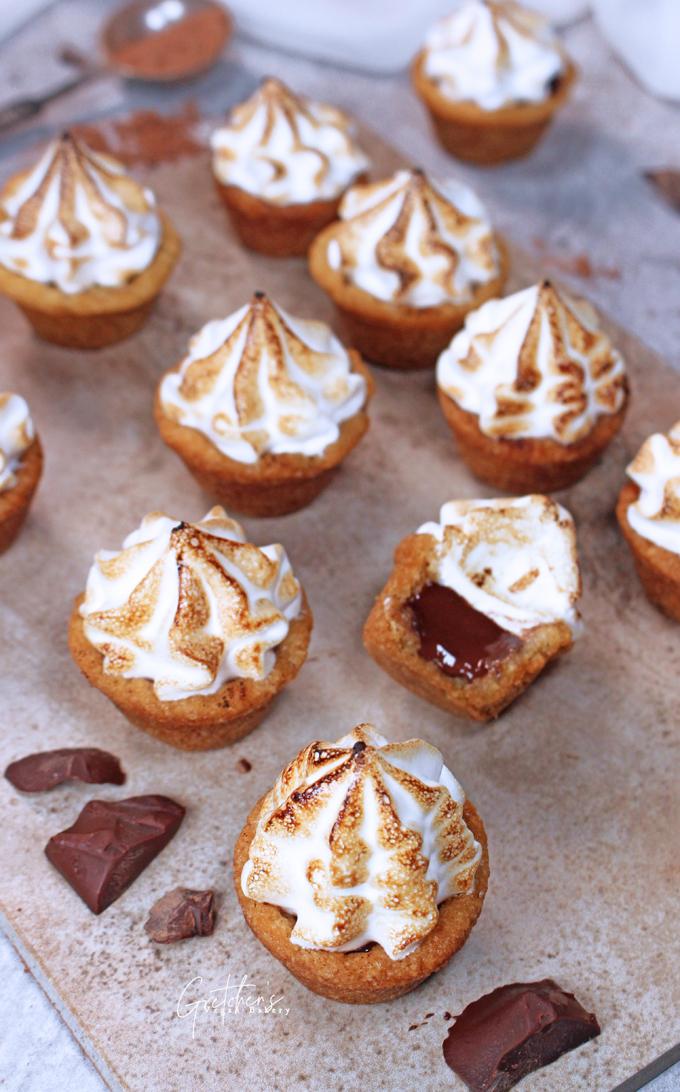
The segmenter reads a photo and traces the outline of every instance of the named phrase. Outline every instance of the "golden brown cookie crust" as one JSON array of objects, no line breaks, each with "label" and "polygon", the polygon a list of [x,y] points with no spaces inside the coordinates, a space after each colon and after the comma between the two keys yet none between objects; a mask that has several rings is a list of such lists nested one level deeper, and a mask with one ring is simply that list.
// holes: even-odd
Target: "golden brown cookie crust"
[{"label": "golden brown cookie crust", "polygon": [[229,681],[216,694],[195,696],[174,701],[162,701],[158,699],[149,680],[140,678],[131,679],[103,672],[103,656],[85,637],[83,620],[78,611],[85,595],[76,598],[69,626],[69,646],[74,660],[89,682],[103,692],[134,725],[170,745],[183,750],[206,750],[225,746],[245,736],[259,724],[276,695],[296,677],[306,658],[313,622],[312,615],[303,592],[301,613],[291,622],[288,634],[276,650],[276,660],[272,671],[262,680],[240,678]]},{"label": "golden brown cookie crust", "polygon": [[17,481],[11,488],[0,491],[0,554],[4,553],[12,544],[17,536],[25,520],[42,474],[43,462],[43,454],[40,440],[36,434],[31,444],[21,457],[16,473]]},{"label": "golden brown cookie crust", "polygon": [[524,156],[531,152],[549,125],[554,115],[565,104],[577,75],[576,66],[569,60],[555,91],[544,102],[513,105],[490,111],[470,102],[455,102],[445,96],[424,71],[425,52],[421,51],[415,57],[411,67],[411,80],[415,90],[427,109],[437,136],[444,149],[459,159],[482,165],[493,165]]},{"label": "golden brown cookie crust", "polygon": [[289,941],[295,919],[272,904],[255,902],[242,892],[240,878],[255,832],[263,801],[261,799],[250,814],[237,842],[234,853],[234,885],[246,922],[263,945],[307,988],[330,999],[347,1003],[368,1004],[389,1001],[414,989],[432,974],[441,969],[464,944],[480,914],[488,885],[489,871],[488,846],[484,826],[473,805],[466,800],[463,813],[465,821],[482,848],[482,856],[476,874],[475,890],[471,894],[450,898],[441,904],[438,922],[415,951],[401,960],[391,960],[379,944],[371,944],[367,950],[345,953],[303,949]]},{"label": "golden brown cookie crust", "polygon": [[639,578],[650,601],[673,620],[680,621],[680,556],[659,546],[640,535],[633,529],[628,520],[628,508],[638,499],[640,492],[639,486],[632,482],[626,482],[620,491],[616,511],[617,519],[632,555]]},{"label": "golden brown cookie crust", "polygon": [[125,285],[114,287],[95,286],[71,295],[62,292],[55,286],[42,284],[0,267],[0,292],[13,300],[23,311],[39,337],[62,346],[86,349],[100,348],[131,336],[144,324],[162,287],[170,275],[182,250],[180,240],[166,215],[161,213],[163,233],[160,247],[151,264]]},{"label": "golden brown cookie crust", "polygon": [[226,456],[200,431],[173,421],[166,415],[160,400],[160,384],[157,390],[154,410],[156,420],[162,439],[182,460],[204,490],[213,496],[230,511],[251,516],[278,516],[301,510],[326,488],[346,457],[362,438],[369,427],[367,408],[374,391],[374,382],[369,370],[355,350],[348,350],[353,371],[361,374],[367,382],[367,391],[363,409],[341,424],[339,437],[318,456],[307,456],[300,454],[265,454],[252,464],[241,463]]},{"label": "golden brown cookie crust", "polygon": [[587,436],[571,444],[562,444],[551,438],[525,438],[511,439],[490,437],[480,430],[478,416],[460,408],[457,403],[442,390],[438,388],[438,399],[446,421],[454,436],[461,456],[474,475],[480,480],[502,491],[521,494],[536,493],[549,493],[566,488],[582,479],[595,464],[619,431],[625,418],[629,397],[627,388],[623,405],[616,413],[600,416]]},{"label": "golden brown cookie crust", "polygon": [[[235,186],[226,185],[215,179],[218,194],[227,211],[232,225],[242,244],[249,249],[272,257],[284,257],[305,256],[312,241],[323,228],[336,219],[339,205],[344,191],[333,198],[294,205],[276,205]],[[352,184],[365,180],[365,174],[356,178]]]},{"label": "golden brown cookie crust", "polygon": [[371,362],[395,369],[415,370],[434,367],[438,357],[461,327],[468,313],[501,293],[506,280],[508,267],[508,252],[504,241],[496,235],[500,266],[498,275],[486,284],[477,286],[468,302],[464,304],[447,303],[435,307],[417,308],[378,299],[343,278],[342,273],[331,268],[327,260],[327,246],[335,231],[332,225],[317,236],[309,250],[309,264],[311,276],[333,301],[338,311],[345,333],[345,341],[353,345]]},{"label": "golden brown cookie crust", "polygon": [[375,601],[364,627],[363,638],[366,649],[379,666],[396,681],[418,696],[448,712],[477,721],[487,721],[496,717],[527,688],[547,664],[572,646],[573,638],[569,625],[562,621],[537,626],[523,637],[522,647],[485,675],[470,681],[446,675],[436,664],[421,657],[419,653],[420,643],[407,602],[426,583],[436,578],[432,568],[435,541],[429,534],[410,535],[397,546],[393,571]]}]

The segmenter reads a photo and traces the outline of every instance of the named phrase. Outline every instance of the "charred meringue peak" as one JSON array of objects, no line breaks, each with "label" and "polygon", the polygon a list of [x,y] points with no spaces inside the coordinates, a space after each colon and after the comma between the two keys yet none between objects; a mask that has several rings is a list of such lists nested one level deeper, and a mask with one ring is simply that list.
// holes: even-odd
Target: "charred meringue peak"
[{"label": "charred meringue peak", "polygon": [[282,773],[264,801],[241,881],[243,893],[254,901],[270,903],[297,917],[290,941],[303,948],[347,952],[374,942],[380,945],[391,959],[398,960],[411,953],[438,923],[438,905],[448,898],[472,893],[482,850],[463,819],[464,794],[436,748],[418,739],[391,744],[369,724],[361,724],[335,743],[315,741],[302,750]]},{"label": "charred meringue peak", "polygon": [[177,369],[167,374],[159,388],[163,412],[172,420],[201,432],[226,456],[242,463],[255,463],[262,454],[294,453],[309,456],[319,455],[338,438],[341,423],[361,410],[366,400],[367,386],[365,378],[353,370],[350,356],[325,323],[294,318],[263,294],[257,291],[250,303],[225,319],[207,323],[191,341],[188,355]]},{"label": "charred meringue peak", "polygon": [[337,108],[296,95],[278,79],[268,77],[250,99],[232,109],[226,125],[217,129],[211,138],[214,174],[221,183],[240,188],[274,204],[291,205],[335,198],[359,175],[368,168],[368,159],[354,142],[352,121]]},{"label": "charred meringue peak", "polygon": [[493,279],[499,272],[499,257],[493,233],[484,208],[473,191],[458,181],[434,182],[418,169],[397,171],[391,178],[374,183],[354,185],[343,197],[339,211],[340,220],[331,228],[326,257],[330,267],[342,273],[345,279],[376,298],[415,307],[435,306],[449,302],[464,303],[470,299],[475,288]]},{"label": "charred meringue peak", "polygon": [[495,438],[549,438],[563,444],[572,444],[590,433],[600,416],[617,413],[625,403],[628,388],[625,363],[607,335],[600,329],[596,312],[586,301],[574,299],[545,281],[506,297],[489,301],[467,316],[464,327],[440,356],[437,367],[437,386],[463,409],[479,416],[480,431]]},{"label": "charred meringue peak", "polygon": [[126,538],[120,551],[101,550],[95,557],[80,610],[87,639],[102,653],[105,673],[151,680],[156,696],[164,701],[216,693],[225,683],[234,678],[264,679],[275,665],[276,649],[288,634],[290,622],[301,612],[302,594],[282,546],[271,545],[260,548],[247,542],[242,527],[217,506],[195,524],[181,522],[156,511],[146,516],[139,527]]},{"label": "charred meringue peak", "polygon": [[24,399],[16,393],[0,392],[0,492],[12,488],[17,482],[16,472],[22,457],[33,441],[35,432],[28,405]]},{"label": "charred meringue peak", "polygon": [[551,95],[555,82],[566,68],[565,56],[556,33],[542,15],[510,0],[465,0],[452,14],[434,25],[427,36],[424,47],[424,72],[437,85],[441,93],[453,101],[471,101],[487,111],[514,104],[542,102]]},{"label": "charred meringue peak", "polygon": [[96,285],[112,287],[124,284],[150,265],[160,245],[162,227],[153,194],[130,177],[115,159],[93,151],[67,133],[50,144],[35,167],[10,179],[0,194],[0,263],[10,270],[31,280],[54,285],[65,293],[75,293]]},{"label": "charred meringue peak", "polygon": [[441,509],[439,522],[427,522],[416,533],[432,535],[436,543],[433,558],[433,579],[453,590],[502,628],[519,636],[540,625],[564,621],[576,636],[581,630],[580,618],[576,605],[582,591],[574,522],[569,512],[548,496],[529,495],[513,499],[459,500],[448,502]]},{"label": "charred meringue peak", "polygon": [[628,507],[627,516],[630,526],[641,536],[659,547],[680,555],[680,421],[678,421],[667,435],[657,433],[648,437],[627,470],[628,475],[639,488],[640,492],[636,500]]}]

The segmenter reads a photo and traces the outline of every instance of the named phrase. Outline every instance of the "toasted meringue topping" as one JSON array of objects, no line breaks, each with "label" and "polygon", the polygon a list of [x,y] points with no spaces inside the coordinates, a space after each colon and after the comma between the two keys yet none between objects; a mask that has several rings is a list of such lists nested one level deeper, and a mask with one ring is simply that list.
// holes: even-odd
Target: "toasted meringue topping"
[{"label": "toasted meringue topping", "polygon": [[451,501],[441,508],[440,521],[423,524],[416,533],[431,535],[436,541],[433,559],[433,575],[437,582],[452,589],[504,629],[520,636],[536,626],[564,620],[576,634],[581,626],[575,604],[582,593],[573,519],[563,507],[547,496],[531,495],[513,499]]},{"label": "toasted meringue topping", "polygon": [[160,396],[165,416],[203,433],[225,455],[242,463],[255,463],[262,454],[298,453],[307,456],[319,455],[338,438],[341,423],[361,410],[366,400],[366,380],[353,370],[349,354],[324,323],[293,318],[262,293],[256,293],[250,303],[223,320],[210,322],[191,340],[189,352],[177,371],[169,372],[161,383]]},{"label": "toasted meringue topping", "polygon": [[265,80],[252,97],[232,110],[226,125],[216,130],[212,137],[214,174],[221,183],[238,187],[277,205],[292,205],[337,197],[355,178],[368,168],[368,159],[353,141],[353,127],[349,118],[337,108],[298,96],[277,79],[270,78]]},{"label": "toasted meringue topping", "polygon": [[491,300],[467,316],[464,327],[438,359],[437,381],[440,388],[464,410],[479,415],[479,429],[489,436],[506,438],[547,437],[569,445],[589,434],[600,416],[619,412],[628,394],[625,363],[599,325],[597,315],[586,301],[570,298],[546,281],[502,299]]},{"label": "toasted meringue topping", "polygon": [[417,307],[429,307],[449,302],[462,303],[470,299],[473,289],[499,275],[499,260],[493,234],[485,210],[475,194],[461,183],[451,180],[436,184],[419,170],[400,170],[387,180],[352,187],[342,200],[339,211],[340,220],[333,226],[326,258],[331,268],[342,272],[345,278],[376,298]]},{"label": "toasted meringue topping", "polygon": [[22,457],[33,441],[35,434],[34,427],[27,403],[20,395],[7,392],[0,392],[0,492],[12,488],[17,482],[16,472]]},{"label": "toasted meringue topping", "polygon": [[301,606],[301,591],[282,545],[258,547],[247,542],[242,527],[217,506],[196,524],[181,523],[157,511],[146,516],[139,527],[124,540],[122,551],[98,551],[88,577],[84,602],[80,608],[86,637],[102,654],[105,673],[151,680],[157,698],[165,701],[215,693],[233,678],[264,679],[274,666],[277,646],[284,640]]},{"label": "toasted meringue topping", "polygon": [[566,70],[565,57],[556,34],[543,16],[509,0],[467,0],[450,15],[437,23],[427,35],[424,48],[424,71],[444,96],[454,101],[471,101],[486,110],[493,110],[512,104],[541,102],[550,96],[556,79]]},{"label": "toasted meringue topping", "polygon": [[401,959],[413,951],[438,923],[438,905],[448,898],[472,893],[482,850],[463,819],[464,794],[436,748],[418,739],[389,744],[370,724],[361,724],[335,743],[313,741],[289,764],[265,799],[241,879],[244,894],[255,901],[272,903],[298,918],[289,940],[302,948],[347,952],[373,942],[380,944],[391,959]]},{"label": "toasted meringue topping", "polygon": [[95,285],[111,287],[124,284],[150,265],[159,247],[162,229],[153,194],[131,178],[117,161],[92,150],[66,134],[49,145],[35,168],[11,178],[0,194],[0,263],[10,270],[40,283],[56,285],[63,293],[75,293]]},{"label": "toasted meringue topping", "polygon": [[636,501],[629,506],[627,512],[628,522],[638,534],[656,545],[673,553],[680,554],[680,421],[666,434],[653,434],[646,440],[627,470],[628,475],[639,487],[640,493]]}]

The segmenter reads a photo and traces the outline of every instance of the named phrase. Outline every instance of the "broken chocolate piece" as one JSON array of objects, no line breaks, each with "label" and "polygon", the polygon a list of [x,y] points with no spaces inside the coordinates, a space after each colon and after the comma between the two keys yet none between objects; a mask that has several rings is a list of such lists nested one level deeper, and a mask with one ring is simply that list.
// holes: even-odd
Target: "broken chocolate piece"
[{"label": "broken chocolate piece", "polygon": [[177,887],[156,901],[152,907],[145,925],[145,930],[150,938],[157,943],[171,943],[197,936],[208,936],[212,934],[215,922],[214,901],[214,893],[210,890],[195,890],[182,887]]},{"label": "broken chocolate piece", "polygon": [[661,170],[652,170],[645,172],[645,178],[654,186],[657,191],[668,203],[675,211],[680,212],[680,170],[669,169]]},{"label": "broken chocolate piece", "polygon": [[236,764],[240,772],[246,773],[252,771],[252,764],[248,759],[244,758],[240,758]]},{"label": "broken chocolate piece", "polygon": [[420,638],[420,654],[422,658],[434,662],[446,675],[461,677],[469,682],[484,675],[522,646],[522,641],[519,637],[505,630],[489,617],[478,610],[451,588],[435,583],[427,583],[406,603],[412,612],[414,626]]},{"label": "broken chocolate piece", "polygon": [[118,898],[164,848],[178,830],[185,813],[185,808],[163,795],[149,795],[114,801],[94,800],[85,805],[73,825],[50,839],[45,849],[46,856],[93,912],[99,914]]},{"label": "broken chocolate piece", "polygon": [[126,778],[119,761],[114,755],[97,748],[81,747],[77,748],[65,748],[31,754],[9,764],[4,775],[17,790],[27,793],[35,793],[47,791],[65,782],[80,781],[91,784],[101,784],[106,783],[122,785]]},{"label": "broken chocolate piece", "polygon": [[587,1012],[574,997],[548,978],[537,982],[502,986],[467,1006],[453,1024],[443,1045],[445,1061],[473,1092],[505,1092],[529,1073],[553,1062],[562,1055],[598,1035],[601,1029],[595,1015]]}]

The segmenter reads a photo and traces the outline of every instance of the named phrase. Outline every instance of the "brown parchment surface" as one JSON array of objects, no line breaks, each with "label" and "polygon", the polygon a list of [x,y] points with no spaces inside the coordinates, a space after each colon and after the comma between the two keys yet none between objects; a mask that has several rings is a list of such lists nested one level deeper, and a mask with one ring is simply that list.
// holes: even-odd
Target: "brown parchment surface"
[{"label": "brown parchment surface", "polygon": [[[122,758],[129,780],[123,788],[74,786],[25,799],[1,781],[0,897],[5,927],[109,1083],[146,1092],[197,1089],[438,1089],[462,1086],[442,1062],[441,1046],[450,1014],[502,982],[553,976],[600,1016],[602,1036],[524,1082],[526,1090],[604,1092],[670,1047],[678,1037],[680,962],[677,957],[679,630],[646,603],[612,513],[625,465],[648,432],[668,428],[680,414],[680,378],[628,332],[612,331],[631,368],[634,400],[623,433],[587,480],[559,497],[576,517],[584,580],[584,635],[573,651],[491,727],[469,726],[417,700],[386,677],[363,652],[359,633],[373,598],[389,572],[394,545],[453,498],[493,495],[469,476],[457,455],[435,400],[432,376],[379,371],[370,432],[328,491],[306,511],[279,520],[244,521],[255,542],[283,541],[306,588],[317,621],[308,662],[258,731],[232,748],[205,754],[178,753],[137,731],[79,675],[67,652],[67,619],[97,547],[114,547],[153,508],[190,520],[201,517],[212,503],[157,435],[152,416],[152,394],[161,372],[181,358],[188,337],[205,321],[236,309],[256,287],[266,290],[294,314],[331,320],[333,311],[298,261],[267,260],[238,249],[214,194],[206,155],[151,171],[149,180],[184,238],[184,256],[145,331],[130,342],[92,355],[59,349],[37,342],[10,303],[0,301],[0,386],[28,397],[46,452],[46,472],[31,516],[17,545],[0,560],[1,763],[49,747],[86,744],[109,748]],[[485,820],[490,843],[491,883],[482,917],[465,948],[445,970],[408,997],[374,1008],[342,1006],[309,994],[251,937],[238,908],[229,871],[233,843],[250,808],[296,751],[313,738],[332,740],[363,719],[397,740],[418,734],[438,746]],[[113,798],[148,792],[163,792],[185,803],[188,815],[177,837],[125,895],[100,917],[94,917],[43,858],[43,845],[94,796]],[[156,948],[142,930],[153,900],[177,884],[217,889],[219,923],[212,938]],[[243,994],[280,998],[279,1012],[226,1011],[218,1002],[247,976]],[[513,247],[515,288],[540,275]],[[370,138],[378,172],[394,165],[392,153]],[[190,1008],[201,997],[218,1004],[210,1011]],[[184,997],[184,1019],[176,1014],[181,990],[194,980]],[[241,757],[253,764],[246,774],[236,765]]]}]

